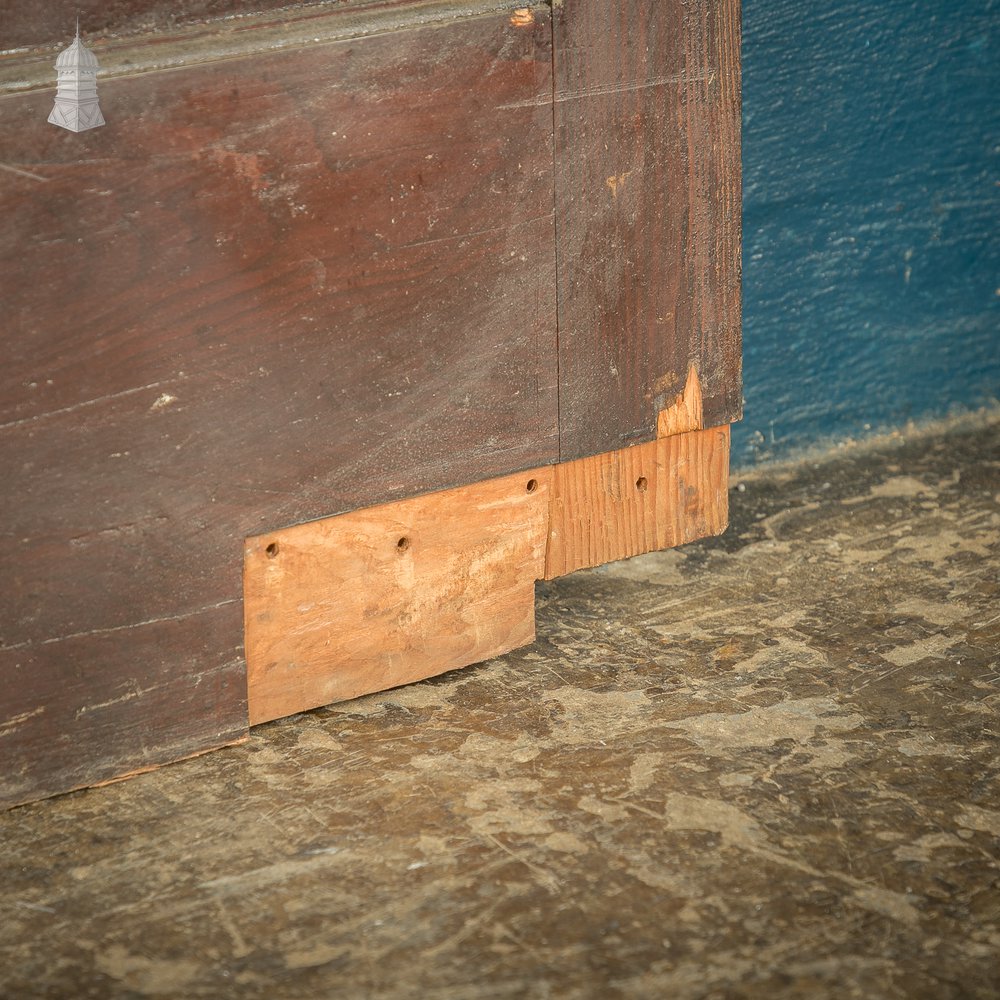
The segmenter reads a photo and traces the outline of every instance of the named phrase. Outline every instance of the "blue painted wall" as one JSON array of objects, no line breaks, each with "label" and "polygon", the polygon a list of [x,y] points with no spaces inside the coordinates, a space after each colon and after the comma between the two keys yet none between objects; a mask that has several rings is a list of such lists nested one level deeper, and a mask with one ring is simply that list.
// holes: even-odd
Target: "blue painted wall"
[{"label": "blue painted wall", "polygon": [[734,466],[783,458],[806,446],[897,428],[907,422],[990,404],[1000,393],[1000,0],[957,0],[953,2],[744,0],[744,336],[745,420],[734,429]]}]

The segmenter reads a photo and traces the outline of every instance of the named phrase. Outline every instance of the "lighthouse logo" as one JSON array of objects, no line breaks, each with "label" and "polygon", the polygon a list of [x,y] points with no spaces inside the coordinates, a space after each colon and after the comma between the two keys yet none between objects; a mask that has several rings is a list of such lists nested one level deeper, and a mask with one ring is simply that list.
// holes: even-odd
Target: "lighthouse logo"
[{"label": "lighthouse logo", "polygon": [[75,132],[81,132],[105,124],[98,100],[96,78],[99,64],[92,51],[83,45],[79,33],[78,22],[76,36],[71,45],[60,53],[55,64],[57,72],[57,95],[48,122]]}]

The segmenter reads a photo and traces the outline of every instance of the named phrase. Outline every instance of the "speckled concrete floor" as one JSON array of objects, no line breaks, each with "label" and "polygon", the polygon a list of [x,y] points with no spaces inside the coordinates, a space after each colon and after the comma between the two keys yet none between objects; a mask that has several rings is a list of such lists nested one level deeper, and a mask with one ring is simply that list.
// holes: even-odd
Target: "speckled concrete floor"
[{"label": "speckled concrete floor", "polygon": [[746,479],[733,493],[734,526],[725,538],[560,580],[539,590],[539,639],[534,647],[444,678],[262,727],[249,743],[121,783],[14,810],[1,817],[0,980],[4,997],[492,998],[993,997],[1000,995],[1000,577],[1000,424],[987,422]]}]

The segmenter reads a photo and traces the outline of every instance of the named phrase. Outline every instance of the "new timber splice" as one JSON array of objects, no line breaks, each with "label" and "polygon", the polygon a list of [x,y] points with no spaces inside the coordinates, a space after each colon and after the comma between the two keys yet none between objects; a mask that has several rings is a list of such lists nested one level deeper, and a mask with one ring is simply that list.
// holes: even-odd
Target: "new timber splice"
[{"label": "new timber splice", "polygon": [[643,445],[363,509],[250,538],[245,545],[244,600],[249,719],[251,725],[433,676],[505,653],[534,640],[534,583],[583,568],[678,545],[725,530],[728,514],[729,426],[675,433]]}]

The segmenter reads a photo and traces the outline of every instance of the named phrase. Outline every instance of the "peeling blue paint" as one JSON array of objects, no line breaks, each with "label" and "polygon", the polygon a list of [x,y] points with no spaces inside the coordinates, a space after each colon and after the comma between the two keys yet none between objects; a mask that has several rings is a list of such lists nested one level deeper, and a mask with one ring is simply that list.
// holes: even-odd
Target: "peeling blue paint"
[{"label": "peeling blue paint", "polygon": [[820,7],[800,0],[744,0],[744,336],[745,420],[734,428],[734,465],[779,458],[824,440],[859,436],[997,401],[1000,390],[1000,0],[957,0],[953,3],[837,0]]}]

